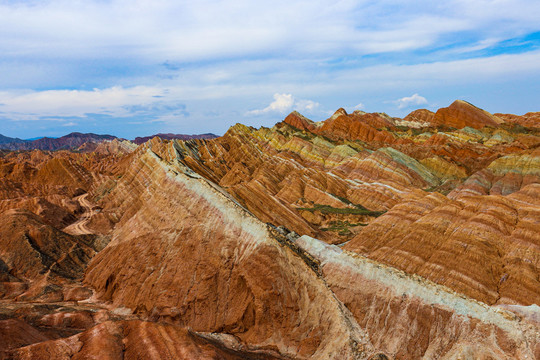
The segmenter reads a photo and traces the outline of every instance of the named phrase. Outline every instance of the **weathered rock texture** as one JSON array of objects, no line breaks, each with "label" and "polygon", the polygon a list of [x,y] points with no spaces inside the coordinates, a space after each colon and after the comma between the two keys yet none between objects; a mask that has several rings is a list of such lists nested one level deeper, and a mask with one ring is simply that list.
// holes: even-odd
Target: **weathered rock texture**
[{"label": "weathered rock texture", "polygon": [[[278,242],[269,229],[212,184],[179,164],[169,163],[148,149],[135,158],[123,180],[109,195],[110,206],[122,216],[113,233],[113,239],[106,248],[93,258],[87,270],[85,283],[95,289],[99,298],[110,301],[115,305],[129,307],[138,315],[156,320],[162,319],[202,332],[220,332],[234,335],[254,349],[268,349],[284,355],[303,358],[326,358],[330,356],[353,357],[358,350],[350,345],[362,343],[359,335],[351,324],[347,313],[312,268],[287,246]],[[173,200],[169,194],[176,194]]]},{"label": "weathered rock texture", "polygon": [[174,325],[132,320],[133,321],[105,322],[87,331],[65,339],[46,341],[18,349],[9,353],[10,357],[14,359],[111,359],[170,359],[187,360],[196,359],[207,360],[276,359],[270,352],[251,352],[241,348],[235,349],[236,342],[232,341],[231,348],[223,346],[211,336],[207,336]]},{"label": "weathered rock texture", "polygon": [[84,145],[75,152],[64,151],[0,152],[0,359],[70,358],[147,359],[177,358],[226,359],[540,359],[540,133],[534,112],[521,116],[489,113],[461,100],[434,113],[422,108],[399,120],[382,113],[347,112],[341,108],[326,121],[313,122],[295,111],[273,127],[256,129],[238,124],[216,139],[167,140],[156,136],[139,146],[117,139]]},{"label": "weathered rock texture", "polygon": [[[422,358],[442,358],[451,359],[474,358],[534,358],[539,355],[538,323],[533,319],[521,318],[500,308],[490,306],[468,298],[447,288],[435,284],[419,276],[403,272],[338,248],[305,236],[295,240],[299,246],[320,261],[325,280],[336,295],[351,311],[362,328],[366,329],[374,346],[382,350],[393,358],[401,359]],[[343,285],[343,279],[348,279],[347,287]]]},{"label": "weathered rock texture", "polygon": [[468,126],[477,129],[487,126],[496,126],[504,121],[491,114],[465,101],[457,100],[448,107],[439,109],[435,114],[432,120],[436,125],[446,125],[460,129]]}]

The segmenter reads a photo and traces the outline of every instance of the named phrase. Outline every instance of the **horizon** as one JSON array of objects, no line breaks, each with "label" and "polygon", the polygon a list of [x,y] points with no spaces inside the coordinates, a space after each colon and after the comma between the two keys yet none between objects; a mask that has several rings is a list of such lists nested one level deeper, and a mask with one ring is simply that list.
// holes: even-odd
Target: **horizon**
[{"label": "horizon", "polygon": [[[112,136],[118,139],[123,140],[135,141],[138,138],[143,138],[152,136],[167,135],[184,135],[189,136],[210,135],[214,135],[218,137],[222,136],[222,135],[210,133],[196,134],[184,134],[162,133],[158,133],[146,135],[139,135],[134,138],[129,139],[120,137],[113,134],[101,133],[92,133],[90,132],[86,133],[82,133],[78,131],[72,131],[56,137],[44,136],[24,139],[18,138],[21,140],[28,141],[32,141],[39,140],[47,138],[48,139],[56,139],[64,137],[75,134],[85,135],[108,136]],[[1,134],[0,135],[6,136],[7,135]]]},{"label": "horizon", "polygon": [[[57,136],[39,136],[27,139],[23,138],[19,138],[20,140],[31,141],[39,140],[44,138],[57,139],[74,134],[89,135],[105,136],[109,135],[121,140],[135,141],[138,138],[142,138],[163,135],[185,135],[189,136],[212,135],[219,137],[223,136],[228,130],[236,124],[231,124],[223,133],[215,133],[211,132],[203,133],[182,133],[178,132],[174,133],[170,132],[157,132],[150,134],[139,134],[129,138],[119,136],[113,133],[82,132],[77,130],[73,130],[66,133],[60,134]],[[297,110],[293,110],[285,115],[279,120],[272,124],[267,126],[266,125],[254,126],[255,128],[259,128],[263,127],[270,128],[279,123],[284,121],[287,116],[295,112],[296,112],[314,122],[320,122],[328,120],[336,112],[343,108],[349,115],[355,111],[362,111],[366,114],[363,110],[355,109],[348,111],[342,107],[340,107],[334,111],[324,119],[314,119],[306,116]],[[456,101],[463,101],[473,106],[482,110],[487,111],[493,115],[494,113],[479,107],[474,104],[462,99],[455,99],[452,103]],[[387,113],[375,111],[371,113],[380,113],[388,115],[391,117],[402,119],[406,116],[401,117],[397,117]],[[425,110],[425,108],[418,107],[410,110],[406,115],[418,110]],[[432,110],[427,109],[435,114],[438,109]],[[5,134],[0,133],[0,135],[12,137]],[[452,104],[448,104],[449,105],[440,108],[446,108]],[[517,115],[525,115],[526,113],[522,114],[514,114]],[[252,124],[247,126],[253,126]]]},{"label": "horizon", "polygon": [[295,110],[315,121],[324,120],[342,106],[349,113],[357,109],[368,112],[384,112],[393,117],[403,117],[414,109],[423,108],[433,111],[448,106],[456,99],[463,99],[491,113],[510,113],[519,115],[540,110],[540,22],[540,3],[527,0],[470,2],[455,0],[443,4],[424,1],[411,4],[387,0],[374,4],[364,1],[321,2],[281,1],[267,4],[233,1],[195,3],[164,1],[99,1],[77,2],[28,0],[23,2],[8,1],[0,4],[0,74],[3,80],[0,90],[0,134],[14,138],[59,137],[73,132],[107,134],[127,139],[161,133],[192,134],[213,133],[220,136],[235,123],[270,127]]}]

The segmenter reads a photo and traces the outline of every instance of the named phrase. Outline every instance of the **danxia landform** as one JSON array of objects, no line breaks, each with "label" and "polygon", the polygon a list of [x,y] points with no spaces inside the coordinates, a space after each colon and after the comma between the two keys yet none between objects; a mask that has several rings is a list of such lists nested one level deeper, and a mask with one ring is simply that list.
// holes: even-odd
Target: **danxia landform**
[{"label": "danxia landform", "polygon": [[110,136],[74,133],[62,138],[27,141],[0,136],[0,267],[0,359],[540,359],[540,113],[492,114],[461,99],[434,112],[426,109],[415,110],[404,118],[340,109],[325,121],[315,122],[295,111],[271,128],[234,125],[221,137],[208,134],[186,138],[172,134],[137,139],[136,143]]}]

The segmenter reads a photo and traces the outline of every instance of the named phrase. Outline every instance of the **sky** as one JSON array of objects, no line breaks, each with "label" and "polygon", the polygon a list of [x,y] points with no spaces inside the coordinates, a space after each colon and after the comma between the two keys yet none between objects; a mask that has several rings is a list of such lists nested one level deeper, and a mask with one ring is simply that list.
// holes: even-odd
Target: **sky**
[{"label": "sky", "polygon": [[536,0],[359,1],[291,0],[258,1],[246,0],[197,1],[141,0],[0,0],[0,134],[24,139],[42,136],[61,136],[74,131],[116,135],[127,139],[162,132],[191,134],[211,132],[220,135],[237,122],[253,126],[271,126],[295,109],[315,121],[325,120],[341,106],[348,111],[385,112],[392,116],[403,117],[414,109],[425,108],[435,111],[460,98],[491,112],[522,114],[540,109],[540,1]]}]

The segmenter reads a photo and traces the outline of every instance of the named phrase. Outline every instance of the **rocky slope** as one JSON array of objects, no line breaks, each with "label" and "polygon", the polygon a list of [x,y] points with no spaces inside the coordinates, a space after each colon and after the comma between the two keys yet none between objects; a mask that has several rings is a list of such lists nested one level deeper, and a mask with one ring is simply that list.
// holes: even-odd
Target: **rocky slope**
[{"label": "rocky slope", "polygon": [[[109,205],[120,218],[113,232],[112,242],[91,261],[86,273],[85,283],[94,288],[99,298],[132,309],[137,315],[157,320],[162,319],[202,332],[233,334],[255,352],[265,350],[292,357],[326,358],[332,354],[350,358],[358,351],[349,344],[353,341],[360,342],[340,304],[308,265],[290,249],[279,242],[268,227],[236,204],[236,202],[213,185],[178,163],[169,163],[150,150],[141,149],[122,181],[109,195]],[[171,193],[178,194],[172,202]],[[139,250],[135,253],[129,251],[134,247]],[[143,268],[135,264],[148,264]]]},{"label": "rocky slope", "polygon": [[461,100],[457,100],[448,107],[439,109],[435,114],[431,122],[437,125],[444,125],[460,129],[466,127],[471,127],[476,129],[480,129],[486,126],[493,126],[495,127],[504,121],[482,109],[478,108],[467,102]]},{"label": "rocky slope", "polygon": [[237,124],[217,139],[166,140],[156,137],[137,147],[114,139],[83,151],[1,153],[0,162],[0,335],[0,359],[69,358],[343,359],[540,359],[540,135],[533,116],[493,115],[461,100],[439,111],[417,110],[400,120],[381,113],[346,112],[342,108],[324,122],[313,122],[295,111],[273,127],[256,129]]}]

